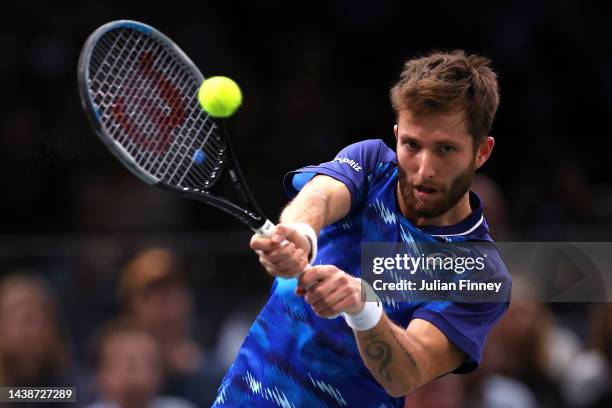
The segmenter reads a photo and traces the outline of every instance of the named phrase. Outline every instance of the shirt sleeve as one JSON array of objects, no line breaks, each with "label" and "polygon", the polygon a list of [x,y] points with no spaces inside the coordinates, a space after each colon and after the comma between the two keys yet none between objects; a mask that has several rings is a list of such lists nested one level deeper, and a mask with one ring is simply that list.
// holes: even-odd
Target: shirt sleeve
[{"label": "shirt sleeve", "polygon": [[476,369],[482,360],[482,355],[487,336],[496,323],[504,314],[510,303],[500,302],[460,303],[454,302],[429,302],[414,312],[413,318],[419,318],[430,322],[446,335],[448,339],[468,355],[466,360],[453,372],[457,373],[467,373]]},{"label": "shirt sleeve", "polygon": [[475,370],[481,362],[484,348],[488,334],[504,314],[509,306],[512,282],[511,276],[495,247],[479,247],[479,251],[486,251],[485,255],[491,264],[490,272],[486,276],[500,282],[504,291],[504,296],[497,301],[467,302],[434,301],[426,302],[414,312],[412,317],[429,321],[445,334],[448,339],[466,353],[467,359],[453,372],[458,373],[466,373]]},{"label": "shirt sleeve", "polygon": [[395,160],[395,153],[387,147],[381,139],[370,139],[347,146],[338,153],[333,160],[316,165],[307,166],[287,173],[283,182],[285,190],[290,197],[294,197],[312,177],[318,174],[330,176],[346,185],[351,195],[351,209],[357,207],[367,195],[368,177],[375,169],[379,162],[389,162]]}]

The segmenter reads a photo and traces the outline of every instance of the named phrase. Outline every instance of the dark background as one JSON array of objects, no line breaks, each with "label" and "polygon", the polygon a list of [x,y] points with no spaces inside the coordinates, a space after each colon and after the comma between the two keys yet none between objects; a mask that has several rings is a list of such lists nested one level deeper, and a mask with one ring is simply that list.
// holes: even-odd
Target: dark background
[{"label": "dark background", "polygon": [[[77,58],[87,36],[99,26],[114,19],[134,19],[152,25],[173,39],[207,76],[228,75],[241,84],[245,104],[228,123],[242,168],[261,206],[271,219],[276,219],[287,200],[280,184],[284,173],[297,167],[329,160],[348,143],[379,137],[392,146],[394,118],[387,92],[400,73],[404,60],[435,50],[461,49],[491,57],[500,82],[501,103],[492,131],[497,143],[492,157],[481,171],[495,197],[491,224],[495,239],[526,241],[607,241],[612,233],[612,201],[610,151],[612,96],[612,15],[594,2],[550,1],[453,2],[363,1],[295,2],[273,1],[201,1],[191,2],[114,1],[3,2],[0,35],[0,183],[1,188],[0,275],[24,268],[46,277],[57,293],[77,355],[82,355],[92,330],[118,309],[114,292],[118,271],[127,258],[142,247],[164,244],[184,259],[198,300],[198,340],[206,347],[213,348],[222,322],[234,309],[258,310],[271,283],[247,248],[249,233],[236,221],[214,209],[152,189],[137,180],[110,155],[91,130],[80,105],[76,83]],[[587,343],[589,305],[553,306],[557,319]]]},{"label": "dark background", "polygon": [[[91,30],[112,19],[131,18],[151,24],[175,40],[207,76],[223,74],[234,78],[244,90],[244,106],[230,122],[240,161],[262,206],[271,217],[276,217],[286,200],[280,182],[284,172],[308,163],[326,161],[347,144],[367,138],[381,138],[391,145],[394,117],[388,101],[388,90],[396,79],[406,59],[436,49],[449,50],[459,48],[489,56],[498,72],[502,99],[492,133],[497,139],[495,154],[482,170],[499,184],[508,203],[509,222],[527,233],[534,224],[594,223],[611,220],[608,153],[610,124],[606,119],[612,105],[612,83],[608,68],[612,62],[606,12],[581,2],[502,2],[493,7],[486,4],[437,4],[382,1],[290,2],[275,1],[231,2],[198,2],[188,7],[185,3],[129,2],[61,2],[53,5],[33,2],[8,2],[1,31],[2,119],[2,165],[3,177],[4,232],[69,232],[114,229],[115,225],[90,225],[81,218],[87,189],[116,172],[118,177],[128,176],[92,135],[78,101],[76,85],[76,63],[80,49]],[[139,227],[206,229],[224,227],[240,228],[233,220],[215,215],[215,210],[185,203],[185,214],[171,222],[153,218]],[[115,200],[97,204],[107,209]]]}]

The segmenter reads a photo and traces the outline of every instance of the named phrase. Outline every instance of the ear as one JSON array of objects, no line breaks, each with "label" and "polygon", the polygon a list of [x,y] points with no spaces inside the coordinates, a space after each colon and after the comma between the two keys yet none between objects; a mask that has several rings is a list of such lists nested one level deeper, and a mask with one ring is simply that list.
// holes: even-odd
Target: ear
[{"label": "ear", "polygon": [[491,155],[495,144],[495,139],[491,136],[487,136],[481,143],[476,152],[476,169],[480,168],[488,159]]},{"label": "ear", "polygon": [[398,135],[398,126],[396,123],[393,128],[394,134],[394,135],[397,141]]}]

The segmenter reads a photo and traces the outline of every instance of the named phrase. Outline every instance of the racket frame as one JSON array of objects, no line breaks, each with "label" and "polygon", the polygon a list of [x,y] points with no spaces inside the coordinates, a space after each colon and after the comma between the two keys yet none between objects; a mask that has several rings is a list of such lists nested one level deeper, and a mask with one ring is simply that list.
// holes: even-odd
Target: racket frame
[{"label": "racket frame", "polygon": [[[86,41],[80,55],[78,65],[78,85],[81,103],[95,132],[107,147],[122,164],[135,175],[149,185],[168,191],[176,193],[187,198],[203,202],[219,209],[233,216],[241,221],[254,231],[266,235],[275,225],[267,219],[259,207],[247,185],[235,155],[224,120],[215,120],[209,117],[225,142],[226,146],[224,162],[217,175],[206,188],[181,187],[164,182],[148,172],[141,169],[124,147],[110,136],[105,129],[100,119],[101,114],[97,109],[89,87],[90,58],[95,46],[102,36],[112,30],[123,28],[127,28],[139,31],[146,35],[150,35],[170,48],[181,61],[194,75],[201,84],[205,79],[203,75],[192,61],[170,38],[151,26],[132,20],[117,20],[105,24],[93,32]],[[216,196],[209,191],[221,175],[223,168],[227,171],[235,190],[238,192],[247,208],[242,207],[224,198]]]}]

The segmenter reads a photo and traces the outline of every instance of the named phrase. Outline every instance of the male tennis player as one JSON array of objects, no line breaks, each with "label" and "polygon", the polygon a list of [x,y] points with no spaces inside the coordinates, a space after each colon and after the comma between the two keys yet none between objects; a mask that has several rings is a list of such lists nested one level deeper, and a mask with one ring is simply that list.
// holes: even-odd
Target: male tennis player
[{"label": "male tennis player", "polygon": [[[398,121],[394,128],[396,147],[394,152],[380,140],[368,140],[345,147],[332,161],[290,172],[285,178],[285,188],[295,197],[282,213],[280,223],[271,237],[254,236],[251,243],[265,269],[276,277],[270,298],[252,327],[220,388],[214,406],[297,407],[402,407],[404,395],[448,372],[464,373],[474,370],[480,362],[487,334],[508,308],[505,302],[470,303],[430,302],[379,303],[361,301],[360,244],[364,242],[464,241],[491,241],[479,198],[468,190],[474,173],[492,154],[494,140],[489,134],[499,101],[497,79],[486,58],[457,51],[451,53],[436,53],[407,62],[399,80],[391,91],[391,100]],[[497,262],[496,274],[509,284],[510,278],[502,262]],[[307,267],[308,258],[315,267]]]}]

